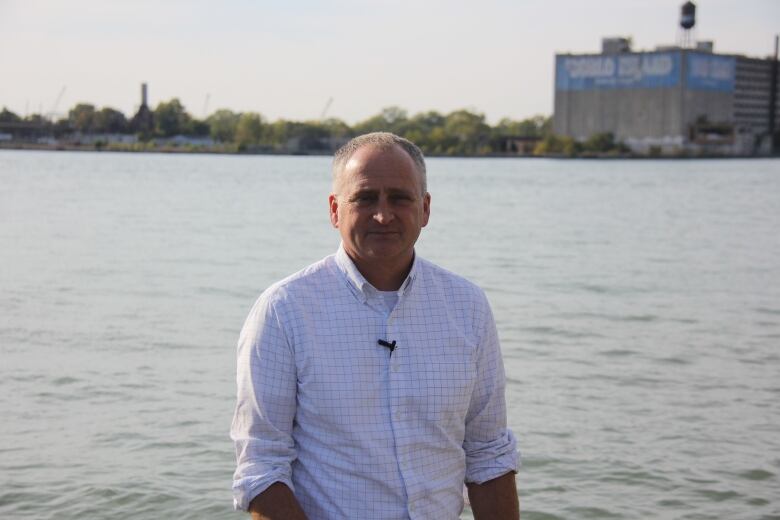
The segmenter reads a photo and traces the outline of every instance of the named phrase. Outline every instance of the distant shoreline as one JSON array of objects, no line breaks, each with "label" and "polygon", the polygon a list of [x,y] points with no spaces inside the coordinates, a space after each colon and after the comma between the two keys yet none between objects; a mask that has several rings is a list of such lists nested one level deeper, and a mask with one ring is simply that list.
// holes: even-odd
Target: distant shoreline
[{"label": "distant shoreline", "polygon": [[[50,151],[112,153],[188,154],[250,156],[258,155],[269,156],[317,156],[330,157],[334,153],[330,151],[320,151],[316,150],[293,152],[267,151],[239,151],[214,148],[186,148],[171,146],[150,147],[142,149],[116,148],[104,146],[68,144],[9,143],[0,143],[0,150],[23,151]],[[745,155],[679,155],[675,156],[667,155],[658,156],[627,154],[594,154],[594,153],[571,156],[563,154],[529,155],[510,153],[475,154],[474,155],[440,154],[425,154],[431,158],[458,158],[475,159],[492,158],[507,159],[511,158],[520,159],[549,159],[572,160],[580,159],[595,160],[704,160],[721,159],[727,160],[736,159],[775,159],[780,158],[779,154],[767,156]]]}]

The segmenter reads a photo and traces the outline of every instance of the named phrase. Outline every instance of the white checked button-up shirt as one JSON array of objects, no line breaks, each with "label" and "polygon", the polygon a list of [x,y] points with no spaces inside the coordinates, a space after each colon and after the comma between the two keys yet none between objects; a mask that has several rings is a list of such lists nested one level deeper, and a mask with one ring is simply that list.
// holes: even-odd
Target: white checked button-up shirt
[{"label": "white checked button-up shirt", "polygon": [[[398,302],[389,314],[383,296],[365,280],[341,247],[337,253],[266,289],[252,309],[240,335],[238,347],[237,404],[231,431],[238,457],[233,487],[236,508],[246,510],[252,499],[276,481],[289,485],[310,520],[361,519],[457,519],[463,508],[463,482],[481,483],[517,469],[518,461],[515,438],[506,427],[503,366],[492,312],[482,291],[473,284],[418,257],[398,294]],[[394,352],[377,344],[378,339],[397,342]]]}]

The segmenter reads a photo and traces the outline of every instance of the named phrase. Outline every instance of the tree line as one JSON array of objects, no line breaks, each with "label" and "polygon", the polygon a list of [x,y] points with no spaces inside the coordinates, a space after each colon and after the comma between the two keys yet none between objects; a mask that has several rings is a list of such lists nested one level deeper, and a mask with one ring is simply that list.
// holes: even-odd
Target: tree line
[{"label": "tree line", "polygon": [[[128,118],[120,111],[110,107],[98,108],[88,103],[79,103],[70,109],[66,117],[55,120],[36,114],[23,118],[4,108],[0,113],[0,127],[26,122],[14,131],[15,137],[27,134],[47,135],[59,140],[77,134],[134,134],[143,142],[182,136],[211,139],[228,151],[274,152],[297,151],[329,153],[352,136],[375,131],[389,131],[414,141],[426,154],[470,156],[524,152],[539,155],[579,155],[589,152],[603,153],[623,150],[610,134],[601,135],[582,143],[552,134],[550,117],[540,115],[521,120],[502,119],[495,125],[488,124],[484,115],[468,110],[457,110],[446,114],[430,111],[410,115],[406,110],[395,106],[382,109],[379,113],[351,126],[337,118],[310,121],[268,120],[261,114],[220,109],[203,119],[194,118],[177,98],[157,104],[148,118]],[[530,149],[518,150],[516,142],[530,143]]]}]

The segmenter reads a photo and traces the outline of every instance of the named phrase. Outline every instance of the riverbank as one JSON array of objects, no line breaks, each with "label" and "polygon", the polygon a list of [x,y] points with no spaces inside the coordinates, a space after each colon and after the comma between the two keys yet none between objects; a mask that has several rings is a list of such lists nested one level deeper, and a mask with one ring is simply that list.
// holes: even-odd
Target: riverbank
[{"label": "riverbank", "polygon": [[[265,149],[240,149],[234,144],[207,146],[159,146],[142,143],[126,144],[82,144],[56,143],[0,143],[0,150],[55,151],[140,153],[185,154],[240,155],[297,156],[333,156],[333,150],[303,150],[294,152]],[[780,154],[768,156],[759,156],[751,155],[745,156],[683,153],[667,155],[645,155],[634,153],[599,153],[590,152],[571,155],[559,153],[537,154],[493,153],[466,155],[428,153],[425,157],[478,158],[517,158],[540,159],[609,159],[624,160],[628,159],[647,160],[712,159],[764,159],[779,158]]]}]

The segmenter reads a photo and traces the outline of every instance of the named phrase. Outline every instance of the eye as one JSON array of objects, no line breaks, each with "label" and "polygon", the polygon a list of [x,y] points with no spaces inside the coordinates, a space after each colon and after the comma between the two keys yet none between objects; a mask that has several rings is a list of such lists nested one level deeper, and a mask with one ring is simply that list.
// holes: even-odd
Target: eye
[{"label": "eye", "polygon": [[362,193],[355,195],[352,199],[353,202],[359,205],[367,205],[373,203],[376,199],[376,195],[368,193]]},{"label": "eye", "polygon": [[412,202],[413,200],[411,196],[404,194],[396,194],[389,197],[390,201],[396,204],[407,204]]}]

